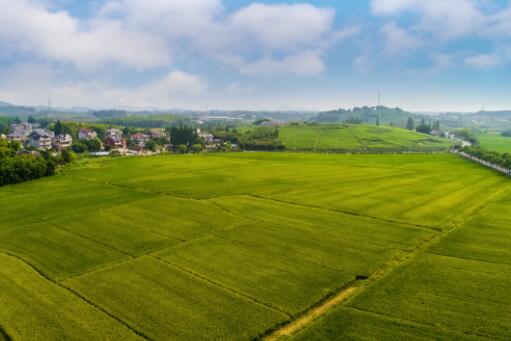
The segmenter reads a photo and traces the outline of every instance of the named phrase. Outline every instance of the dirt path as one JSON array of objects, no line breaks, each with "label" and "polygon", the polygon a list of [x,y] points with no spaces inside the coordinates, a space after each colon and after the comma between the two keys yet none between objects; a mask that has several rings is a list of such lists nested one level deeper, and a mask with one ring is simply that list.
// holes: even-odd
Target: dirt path
[{"label": "dirt path", "polygon": [[289,336],[295,333],[299,330],[303,328],[319,317],[325,314],[328,310],[337,305],[341,303],[350,297],[355,292],[361,288],[358,287],[348,287],[326,301],[307,312],[302,316],[288,324],[278,329],[264,339],[270,341],[278,340],[285,337]]}]

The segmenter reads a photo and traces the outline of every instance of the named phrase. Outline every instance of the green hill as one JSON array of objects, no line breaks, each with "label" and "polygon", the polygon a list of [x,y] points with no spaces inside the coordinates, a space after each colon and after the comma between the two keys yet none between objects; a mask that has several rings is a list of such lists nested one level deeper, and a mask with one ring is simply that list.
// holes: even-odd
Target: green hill
[{"label": "green hill", "polygon": [[341,109],[319,113],[308,121],[319,123],[351,123],[355,122],[364,123],[375,123],[379,116],[380,123],[385,124],[393,124],[400,127],[406,127],[406,123],[409,117],[412,117],[417,120],[420,119],[417,115],[403,110],[399,108],[390,108],[382,106],[372,107],[356,107],[352,109]]},{"label": "green hill", "polygon": [[450,141],[448,140],[389,126],[359,125],[337,124],[339,125],[313,125],[285,126],[280,128],[279,133],[280,139],[287,149],[306,151],[330,151],[345,152],[349,151],[360,152],[367,151],[371,152],[414,151],[437,151],[446,150],[450,145]]}]

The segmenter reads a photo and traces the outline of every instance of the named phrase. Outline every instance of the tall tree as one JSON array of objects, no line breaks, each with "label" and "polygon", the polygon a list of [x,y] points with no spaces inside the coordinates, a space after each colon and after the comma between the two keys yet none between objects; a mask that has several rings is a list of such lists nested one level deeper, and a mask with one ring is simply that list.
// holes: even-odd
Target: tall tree
[{"label": "tall tree", "polygon": [[412,117],[409,117],[407,123],[407,129],[410,130],[414,130],[415,126],[414,121]]},{"label": "tall tree", "polygon": [[379,114],[376,119],[376,125],[379,126],[380,124],[380,119]]},{"label": "tall tree", "polygon": [[59,121],[61,120],[57,120],[57,121],[54,127],[54,131],[55,135],[59,135],[63,133],[63,126],[61,122]]}]

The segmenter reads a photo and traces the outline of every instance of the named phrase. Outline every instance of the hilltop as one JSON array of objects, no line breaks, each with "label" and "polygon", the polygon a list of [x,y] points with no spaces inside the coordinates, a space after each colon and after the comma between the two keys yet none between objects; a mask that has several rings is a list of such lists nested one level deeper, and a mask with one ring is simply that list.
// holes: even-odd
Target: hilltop
[{"label": "hilltop", "polygon": [[390,108],[383,106],[369,107],[365,106],[363,107],[357,107],[350,109],[341,109],[319,113],[310,119],[311,122],[324,123],[375,123],[378,117],[381,124],[393,124],[400,127],[405,127],[409,117],[419,117],[417,115],[399,108]]},{"label": "hilltop", "polygon": [[279,132],[279,137],[286,149],[308,151],[357,152],[386,152],[411,151],[422,152],[447,150],[451,144],[449,140],[404,129],[387,126],[362,125],[334,124],[332,125],[291,125],[280,127]]}]

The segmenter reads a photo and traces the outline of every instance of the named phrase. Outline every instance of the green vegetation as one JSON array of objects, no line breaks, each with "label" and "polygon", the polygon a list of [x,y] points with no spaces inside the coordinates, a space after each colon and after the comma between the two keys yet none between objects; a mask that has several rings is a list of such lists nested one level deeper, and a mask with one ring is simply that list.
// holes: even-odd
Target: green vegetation
[{"label": "green vegetation", "polygon": [[501,154],[497,152],[486,150],[479,147],[462,147],[464,148],[457,147],[461,151],[472,156],[476,157],[476,158],[507,169],[511,169],[511,156],[509,153]]},{"label": "green vegetation", "polygon": [[511,154],[511,137],[504,134],[500,135],[487,133],[489,134],[481,134],[477,135],[477,138],[481,147],[488,150],[493,151],[500,153],[507,153]]},{"label": "green vegetation", "polygon": [[[287,153],[221,153],[194,155],[165,155],[154,157],[83,160],[53,177],[0,188],[0,302],[7,302],[7,309],[0,309],[0,328],[13,339],[127,339],[136,338],[193,340],[212,339],[255,339],[293,319],[349,286],[360,286],[358,294],[293,336],[306,340],[326,338],[348,339],[469,338],[484,337],[503,338],[511,332],[509,304],[511,239],[508,211],[511,195],[502,196],[511,189],[508,178],[452,154],[339,155]],[[378,131],[392,127],[358,126],[368,136],[381,136]]]},{"label": "green vegetation", "polygon": [[446,151],[451,143],[447,140],[398,128],[369,125],[301,125],[299,126],[289,125],[280,128],[280,139],[287,149],[302,151],[312,150],[317,151],[362,152],[382,152],[415,151],[427,152],[428,151]]},{"label": "green vegetation", "polygon": [[54,174],[57,165],[70,162],[73,157],[70,153],[60,156],[54,156],[47,152],[41,155],[37,154],[18,154],[20,147],[19,142],[11,142],[0,138],[0,187],[5,185],[17,183],[35,179]]},{"label": "green vegetation", "polygon": [[[128,127],[147,128],[164,128],[175,122],[178,118],[178,116],[171,114],[162,114],[160,115],[141,115],[119,116],[114,115],[113,117],[101,119],[99,122],[104,124]],[[103,115],[98,117],[104,117]]]},{"label": "green vegetation", "polygon": [[405,111],[399,108],[389,108],[384,106],[370,107],[365,106],[363,107],[356,107],[352,109],[341,109],[319,113],[314,117],[310,118],[308,121],[320,123],[351,123],[355,122],[370,123],[374,124],[377,119],[380,124],[393,124],[400,127],[406,127],[407,121],[411,116],[415,117],[416,115]]}]

